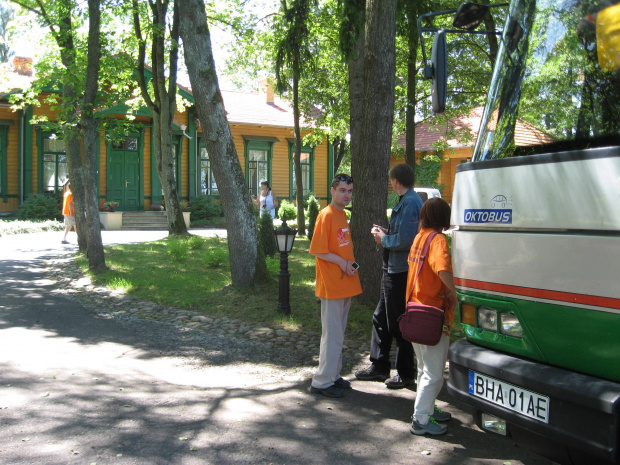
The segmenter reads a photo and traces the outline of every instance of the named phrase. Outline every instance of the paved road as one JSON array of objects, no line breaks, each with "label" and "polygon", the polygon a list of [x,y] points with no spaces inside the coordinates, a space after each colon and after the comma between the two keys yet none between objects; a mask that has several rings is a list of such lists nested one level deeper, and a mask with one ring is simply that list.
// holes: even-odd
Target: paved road
[{"label": "paved road", "polygon": [[[156,336],[162,329],[154,321],[131,325],[92,310],[55,292],[45,273],[46,258],[70,256],[76,246],[61,247],[59,233],[0,237],[0,464],[337,464],[548,464],[552,463],[501,439],[481,432],[471,422],[471,417],[442,392],[438,404],[454,415],[448,434],[439,438],[413,437],[408,430],[414,395],[413,391],[388,391],[381,383],[355,383],[345,399],[332,400],[308,394],[310,367],[273,366],[268,360],[258,364],[236,363],[224,366],[216,363],[216,354],[227,347],[195,347],[182,331],[166,326],[171,335],[164,343]],[[103,232],[104,244],[158,239],[165,236],[165,232]]]}]

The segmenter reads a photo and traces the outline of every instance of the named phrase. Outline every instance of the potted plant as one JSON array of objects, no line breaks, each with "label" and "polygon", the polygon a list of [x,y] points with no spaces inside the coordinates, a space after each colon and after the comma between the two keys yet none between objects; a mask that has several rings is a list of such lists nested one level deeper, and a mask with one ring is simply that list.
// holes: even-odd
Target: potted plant
[{"label": "potted plant", "polygon": [[115,211],[119,204],[118,202],[114,201],[107,201],[102,204],[104,211],[114,212]]}]

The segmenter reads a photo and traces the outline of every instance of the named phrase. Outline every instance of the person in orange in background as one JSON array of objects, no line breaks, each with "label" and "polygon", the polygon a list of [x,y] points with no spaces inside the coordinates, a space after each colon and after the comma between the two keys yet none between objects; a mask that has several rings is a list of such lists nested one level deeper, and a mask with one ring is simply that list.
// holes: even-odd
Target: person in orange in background
[{"label": "person in orange in background", "polygon": [[310,391],[315,393],[334,398],[343,397],[342,389],[351,388],[351,383],[340,376],[342,365],[342,350],[348,315],[351,304],[351,297],[360,294],[362,290],[353,251],[353,245],[345,208],[351,201],[353,190],[353,179],[347,174],[337,174],[331,182],[332,203],[322,210],[317,217],[309,252],[316,257],[316,295],[321,300],[321,312],[322,334],[320,343],[319,366],[312,380]]},{"label": "person in orange in background", "polygon": [[70,244],[66,239],[69,231],[73,228],[77,235],[75,219],[75,213],[74,206],[73,197],[72,193],[70,189],[70,183],[68,180],[63,187],[63,201],[62,212],[64,216],[64,222],[66,226],[62,244]]},{"label": "person in orange in background", "polygon": [[[431,198],[423,205],[420,214],[420,228],[413,242],[408,259],[409,267],[407,282],[407,291],[408,301],[415,302],[445,309],[444,331],[438,344],[431,346],[413,343],[418,365],[416,398],[410,433],[418,435],[439,435],[447,432],[447,426],[440,423],[451,420],[451,414],[438,409],[435,402],[443,384],[443,375],[450,342],[449,331],[453,324],[454,312],[457,304],[456,291],[453,278],[452,265],[447,239],[442,231],[450,228],[450,206],[441,198]],[[433,232],[437,233],[431,240],[427,255],[416,281],[416,277],[419,260],[427,239]]]}]

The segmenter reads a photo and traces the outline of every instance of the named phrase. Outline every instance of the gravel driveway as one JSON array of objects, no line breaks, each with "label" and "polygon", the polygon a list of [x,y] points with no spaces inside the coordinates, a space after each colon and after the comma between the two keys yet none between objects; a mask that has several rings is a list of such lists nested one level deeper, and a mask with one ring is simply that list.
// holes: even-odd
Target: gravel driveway
[{"label": "gravel driveway", "polygon": [[[332,464],[545,464],[552,463],[497,437],[485,434],[472,425],[470,415],[443,392],[439,398],[439,407],[454,414],[447,434],[441,438],[413,437],[408,430],[415,394],[412,390],[388,391],[382,383],[353,382],[353,388],[344,399],[332,400],[310,394],[307,388],[316,363],[313,356],[241,336],[228,336],[166,321],[140,318],[131,308],[137,304],[129,298],[112,311],[92,293],[92,299],[77,298],[53,280],[49,264],[69,268],[74,246],[61,249],[59,233],[43,233],[26,236],[0,237],[0,464]],[[157,239],[166,233],[137,233],[121,236],[104,234],[104,243]],[[358,356],[350,371],[366,362]]]}]

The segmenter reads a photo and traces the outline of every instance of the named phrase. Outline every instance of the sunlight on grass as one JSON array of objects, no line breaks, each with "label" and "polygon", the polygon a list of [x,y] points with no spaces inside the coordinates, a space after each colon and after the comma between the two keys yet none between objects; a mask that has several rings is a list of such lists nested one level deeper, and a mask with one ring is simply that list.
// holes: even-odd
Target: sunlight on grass
[{"label": "sunlight on grass", "polygon": [[132,290],[133,286],[127,281],[124,278],[120,277],[115,277],[110,281],[109,286],[113,289],[118,291],[122,291],[126,293]]},{"label": "sunlight on grass", "polygon": [[[290,331],[310,330],[319,333],[321,329],[319,300],[315,296],[315,258],[308,254],[309,242],[305,237],[297,238],[292,252],[289,257],[291,317],[287,317],[277,312],[279,291],[277,274],[280,266],[280,256],[267,257],[266,262],[273,281],[261,286],[240,289],[232,288],[231,282],[227,241],[221,238],[204,238],[195,236],[188,239],[171,238],[147,243],[137,243],[105,247],[105,255],[108,271],[98,275],[88,273],[88,260],[82,256],[77,259],[79,266],[98,284],[121,290],[132,296],[165,305],[172,306],[210,315],[241,319],[258,324],[278,324]],[[372,321],[372,308],[354,304],[350,311],[347,337],[370,336]]]}]

